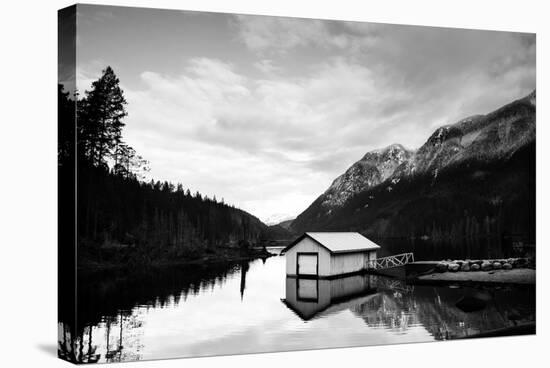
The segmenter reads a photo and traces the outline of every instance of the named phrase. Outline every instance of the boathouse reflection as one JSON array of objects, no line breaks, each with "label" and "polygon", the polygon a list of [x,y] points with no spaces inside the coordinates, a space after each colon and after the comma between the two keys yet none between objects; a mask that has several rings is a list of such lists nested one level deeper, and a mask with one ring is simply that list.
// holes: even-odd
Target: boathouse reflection
[{"label": "boathouse reflection", "polygon": [[321,279],[286,277],[286,291],[285,298],[282,302],[304,320],[309,320],[321,314],[326,314],[351,307],[348,302],[360,304],[365,302],[365,298],[373,295],[376,291],[376,286],[371,276],[367,275],[357,275],[348,277],[333,279]]}]

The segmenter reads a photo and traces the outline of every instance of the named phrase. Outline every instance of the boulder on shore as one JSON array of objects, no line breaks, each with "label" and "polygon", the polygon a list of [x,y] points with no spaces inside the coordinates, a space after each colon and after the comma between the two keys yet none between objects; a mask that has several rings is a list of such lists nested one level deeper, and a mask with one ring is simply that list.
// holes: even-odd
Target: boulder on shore
[{"label": "boulder on shore", "polygon": [[484,271],[489,271],[493,269],[493,267],[492,263],[485,261],[481,264],[481,270]]},{"label": "boulder on shore", "polygon": [[448,266],[448,270],[452,272],[457,272],[459,270],[460,266],[458,263],[450,263]]},{"label": "boulder on shore", "polygon": [[436,270],[441,273],[446,272],[448,269],[448,264],[445,262],[439,262],[436,266]]},{"label": "boulder on shore", "polygon": [[508,270],[516,268],[534,268],[534,263],[532,259],[522,258],[509,258],[507,259],[494,259],[472,260],[468,259],[464,260],[443,260],[436,264],[435,268],[432,271],[443,273],[448,271],[453,272],[461,271],[465,272],[474,271],[489,271],[503,269]]}]

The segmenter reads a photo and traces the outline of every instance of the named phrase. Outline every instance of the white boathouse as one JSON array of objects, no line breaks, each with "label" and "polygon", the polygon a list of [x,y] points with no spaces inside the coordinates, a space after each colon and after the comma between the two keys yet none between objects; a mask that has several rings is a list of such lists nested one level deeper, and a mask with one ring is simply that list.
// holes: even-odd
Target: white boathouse
[{"label": "white boathouse", "polygon": [[286,258],[286,272],[288,276],[311,277],[327,278],[356,273],[365,270],[369,262],[376,259],[379,246],[357,232],[307,232],[282,250]]}]

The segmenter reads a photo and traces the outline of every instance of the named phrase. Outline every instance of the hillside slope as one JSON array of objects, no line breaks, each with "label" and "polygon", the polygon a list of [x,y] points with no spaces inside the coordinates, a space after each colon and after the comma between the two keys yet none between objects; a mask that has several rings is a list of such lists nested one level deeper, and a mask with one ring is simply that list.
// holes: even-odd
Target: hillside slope
[{"label": "hillside slope", "polygon": [[291,224],[295,232],[322,230],[352,230],[359,231],[374,237],[429,237],[435,239],[460,239],[466,236],[500,236],[504,233],[520,234],[529,239],[534,239],[535,177],[535,134],[536,92],[485,115],[474,116],[436,130],[417,151],[409,151],[397,145],[368,153],[341,176]]}]

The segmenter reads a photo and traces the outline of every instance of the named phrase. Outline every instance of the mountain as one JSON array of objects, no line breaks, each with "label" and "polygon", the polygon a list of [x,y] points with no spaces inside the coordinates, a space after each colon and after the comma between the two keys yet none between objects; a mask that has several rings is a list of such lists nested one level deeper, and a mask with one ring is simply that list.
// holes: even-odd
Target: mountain
[{"label": "mountain", "polygon": [[477,236],[481,234],[500,237],[503,233],[520,233],[531,239],[534,235],[534,219],[536,91],[527,96],[506,105],[488,114],[469,117],[454,124],[438,128],[421,147],[414,151],[406,149],[398,144],[370,152],[354,164],[343,174],[301,214],[292,222],[292,229],[296,232],[320,230],[360,231],[374,237],[411,237],[422,236],[460,239],[465,236]]},{"label": "mountain", "polygon": [[380,184],[390,178],[397,168],[409,161],[413,154],[413,152],[406,149],[402,146],[398,144],[394,144],[382,149],[368,152],[363,158],[352,165],[345,173],[338,177],[321,197],[322,204],[327,207],[343,205],[348,199],[357,193],[361,192]]},{"label": "mountain", "polygon": [[396,173],[396,177],[431,171],[435,175],[442,168],[468,160],[487,161],[502,159],[509,157],[520,148],[535,139],[535,124],[536,92],[534,91],[524,98],[513,102],[487,115],[477,115],[461,120],[455,124],[440,127],[430,136],[425,144],[417,150],[410,160],[403,164]]},{"label": "mountain", "polygon": [[295,219],[289,219],[291,220],[286,220],[274,225],[267,225],[267,227],[262,234],[261,239],[265,242],[269,243],[292,240],[297,235],[292,232],[291,224]]},{"label": "mountain", "polygon": [[278,224],[281,227],[287,230],[290,230],[292,223],[295,220],[293,219],[288,219],[290,220],[283,221]]},{"label": "mountain", "polygon": [[278,223],[266,222],[266,227],[262,233],[261,238],[262,244],[278,245],[274,243],[281,242],[286,242],[292,239],[296,236],[291,229],[291,225],[294,219],[287,219]]},{"label": "mountain", "polygon": [[280,224],[280,223],[288,221],[293,221],[291,220],[295,219],[287,214],[281,213],[277,213],[271,215],[263,220],[264,223],[269,226],[276,225]]},{"label": "mountain", "polygon": [[[267,227],[262,233],[260,240],[260,244],[269,244],[274,242],[283,241],[287,241],[291,240],[295,237],[293,233],[279,225],[272,225]],[[271,244],[272,246],[276,244]]]}]

